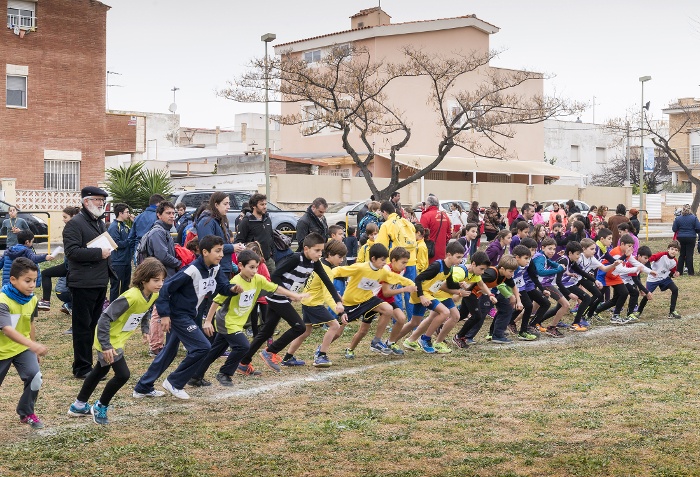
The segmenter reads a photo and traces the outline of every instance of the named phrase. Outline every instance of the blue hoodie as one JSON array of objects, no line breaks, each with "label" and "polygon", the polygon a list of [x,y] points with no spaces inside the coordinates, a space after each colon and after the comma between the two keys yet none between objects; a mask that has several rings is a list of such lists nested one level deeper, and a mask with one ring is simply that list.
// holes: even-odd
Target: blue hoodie
[{"label": "blue hoodie", "polygon": [[[8,249],[4,254],[2,262],[3,267],[2,280],[3,285],[10,282],[10,269],[14,260],[19,257],[24,257],[28,258],[37,264],[46,261],[47,254],[37,254],[30,248],[20,244],[17,244]],[[36,286],[41,288],[41,273],[38,273]]]},{"label": "blue hoodie", "polygon": [[130,249],[132,252],[136,250],[141,239],[152,227],[155,223],[157,219],[156,213],[157,205],[151,205],[145,209],[142,213],[138,215],[134,221],[128,237],[130,244]]}]

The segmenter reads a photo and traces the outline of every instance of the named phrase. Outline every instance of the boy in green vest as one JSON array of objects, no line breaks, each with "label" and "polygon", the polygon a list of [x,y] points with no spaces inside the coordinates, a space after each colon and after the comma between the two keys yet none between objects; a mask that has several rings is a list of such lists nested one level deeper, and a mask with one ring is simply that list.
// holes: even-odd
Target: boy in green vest
[{"label": "boy in green vest", "polygon": [[35,429],[44,428],[43,424],[35,414],[34,407],[42,381],[42,377],[39,367],[39,357],[46,355],[48,349],[43,345],[34,341],[36,332],[34,319],[37,315],[37,297],[33,294],[38,274],[38,266],[28,258],[20,257],[13,262],[10,271],[10,282],[2,287],[0,294],[0,350],[0,383],[1,385],[11,365],[15,366],[20,377],[24,383],[24,389],[16,409],[21,421]]}]

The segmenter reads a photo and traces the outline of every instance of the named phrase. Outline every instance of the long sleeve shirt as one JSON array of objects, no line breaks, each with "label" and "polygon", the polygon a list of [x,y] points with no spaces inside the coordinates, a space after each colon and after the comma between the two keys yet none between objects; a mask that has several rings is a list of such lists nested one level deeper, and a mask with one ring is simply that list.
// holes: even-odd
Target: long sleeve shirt
[{"label": "long sleeve shirt", "polygon": [[381,283],[398,284],[405,286],[412,286],[414,282],[396,273],[385,268],[374,269],[370,261],[365,263],[358,263],[349,266],[337,267],[334,271],[334,278],[340,278],[347,277],[349,280],[343,298],[343,303],[348,306],[354,306],[365,302],[378,293],[381,288]]}]

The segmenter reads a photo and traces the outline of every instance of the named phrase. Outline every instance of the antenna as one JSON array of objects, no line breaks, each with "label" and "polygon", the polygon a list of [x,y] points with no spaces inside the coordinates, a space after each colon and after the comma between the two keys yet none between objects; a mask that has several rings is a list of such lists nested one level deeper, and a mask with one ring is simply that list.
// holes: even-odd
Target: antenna
[{"label": "antenna", "polygon": [[170,90],[173,92],[173,101],[170,105],[169,107],[169,111],[174,115],[177,110],[176,97],[176,91],[180,90],[180,88],[175,86]]}]

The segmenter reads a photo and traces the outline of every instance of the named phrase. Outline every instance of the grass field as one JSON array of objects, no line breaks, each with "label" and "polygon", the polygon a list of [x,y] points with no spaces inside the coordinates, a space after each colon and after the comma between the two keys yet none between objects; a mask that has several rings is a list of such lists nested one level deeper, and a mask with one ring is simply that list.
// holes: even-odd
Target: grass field
[{"label": "grass field", "polygon": [[[136,335],[125,352],[132,372],[131,382],[113,399],[109,427],[94,425],[90,419],[70,419],[65,414],[81,385],[70,373],[72,354],[70,337],[62,334],[69,320],[57,310],[39,315],[39,340],[51,348],[42,365],[44,384],[36,410],[47,426],[39,432],[20,425],[14,410],[22,383],[12,370],[0,388],[0,476],[100,476],[104,475],[169,476],[459,476],[681,476],[700,475],[700,375],[698,371],[700,344],[699,277],[683,277],[677,280],[681,293],[678,306],[683,320],[667,320],[669,294],[657,293],[638,324],[619,327],[602,326],[558,340],[548,339],[499,347],[482,341],[469,349],[439,356],[411,353],[402,358],[388,358],[369,353],[367,342],[362,344],[354,361],[343,360],[341,351],[351,339],[348,333],[330,353],[334,366],[328,369],[283,369],[279,375],[268,371],[257,357],[253,362],[265,375],[257,379],[234,377],[235,388],[213,387],[191,390],[192,400],[184,402],[168,396],[155,400],[132,399],[130,389],[151,361]],[[320,338],[315,333],[297,354],[308,360]]]}]

